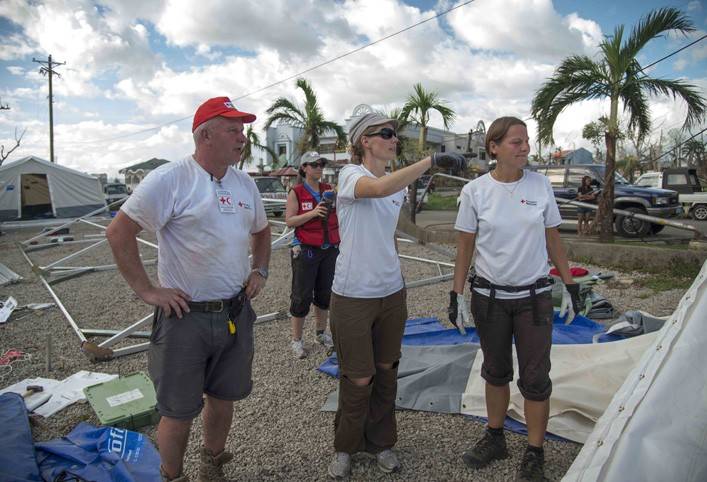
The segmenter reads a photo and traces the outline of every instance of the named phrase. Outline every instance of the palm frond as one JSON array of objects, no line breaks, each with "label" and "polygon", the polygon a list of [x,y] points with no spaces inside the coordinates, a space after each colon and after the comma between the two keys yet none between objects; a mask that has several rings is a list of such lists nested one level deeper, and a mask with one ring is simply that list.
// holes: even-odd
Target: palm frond
[{"label": "palm frond", "polygon": [[625,45],[626,54],[632,58],[636,57],[649,41],[669,31],[677,31],[684,34],[696,30],[690,19],[679,10],[671,7],[667,7],[653,10],[639,20],[639,21],[634,27]]},{"label": "palm frond", "polygon": [[706,104],[705,98],[700,94],[701,90],[697,87],[680,80],[656,79],[648,77],[644,77],[637,80],[640,84],[642,89],[646,90],[652,95],[664,94],[676,98],[680,98],[687,104],[687,113],[683,128],[687,129],[700,124],[705,121],[705,114]]}]

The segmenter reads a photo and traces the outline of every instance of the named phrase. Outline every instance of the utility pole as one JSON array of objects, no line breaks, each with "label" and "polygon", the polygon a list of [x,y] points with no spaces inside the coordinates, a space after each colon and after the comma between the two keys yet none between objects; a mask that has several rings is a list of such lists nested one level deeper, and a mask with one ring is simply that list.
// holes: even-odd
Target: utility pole
[{"label": "utility pole", "polygon": [[56,66],[65,65],[65,62],[54,62],[50,54],[47,61],[38,60],[33,58],[33,62],[39,63],[41,66],[39,72],[43,75],[48,75],[49,85],[49,121],[50,143],[50,161],[54,163],[54,147],[53,124],[53,97],[52,76],[55,75],[61,77],[59,73],[55,72],[52,67]]}]

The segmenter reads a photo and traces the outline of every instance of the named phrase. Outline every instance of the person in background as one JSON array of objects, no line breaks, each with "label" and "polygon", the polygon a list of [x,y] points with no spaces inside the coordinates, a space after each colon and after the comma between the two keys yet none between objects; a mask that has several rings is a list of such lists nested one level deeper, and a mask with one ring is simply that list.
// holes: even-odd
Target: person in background
[{"label": "person in background", "polygon": [[307,354],[303,339],[303,329],[305,318],[310,310],[310,305],[314,303],[314,315],[316,322],[316,342],[328,348],[333,346],[332,338],[326,331],[328,320],[328,312],[335,266],[338,254],[339,236],[338,220],[334,203],[334,192],[329,184],[320,182],[326,160],[316,152],[310,151],[302,155],[299,170],[301,182],[295,185],[288,194],[285,216],[287,226],[295,229],[294,239],[291,248],[292,283],[290,311],[292,318],[292,335],[291,348],[295,356],[300,359],[305,358]]},{"label": "person in background", "polygon": [[375,457],[379,468],[386,473],[397,471],[401,465],[392,449],[397,440],[395,401],[397,389],[397,370],[403,332],[407,316],[406,293],[395,241],[395,232],[400,211],[405,198],[405,188],[433,166],[460,171],[465,167],[465,158],[458,154],[437,153],[409,166],[387,175],[385,165],[395,161],[398,142],[396,121],[371,112],[356,119],[349,130],[352,158],[352,164],[344,166],[339,175],[337,205],[341,235],[340,254],[337,260],[331,299],[331,327],[340,370],[338,408],[335,418],[334,457],[327,471],[332,478],[346,478],[350,473],[351,454],[364,451]]},{"label": "person in background", "polygon": [[497,163],[493,171],[467,183],[462,190],[460,207],[455,226],[458,237],[453,289],[450,293],[449,315],[453,324],[463,323],[464,287],[472,256],[476,250],[475,273],[470,279],[471,309],[483,354],[482,376],[486,382],[485,396],[488,415],[488,424],[483,437],[468,451],[463,454],[463,461],[473,469],[483,468],[494,460],[508,458],[503,426],[510,399],[509,383],[513,380],[512,344],[514,339],[519,368],[518,386],[525,400],[524,411],[528,433],[528,444],[515,480],[544,481],[544,460],[543,443],[549,415],[549,400],[552,390],[552,383],[549,377],[553,319],[553,309],[548,261],[548,254],[565,284],[575,312],[579,313],[579,288],[570,275],[566,253],[557,228],[562,223],[549,179],[541,174],[524,170],[529,152],[529,140],[525,123],[514,117],[502,117],[491,123],[486,136],[486,150]]},{"label": "person in background", "polygon": [[[590,208],[580,207],[577,208],[578,218],[577,233],[579,236],[591,234],[592,226],[592,220],[594,216],[594,210]],[[583,176],[582,179],[581,184],[578,189],[578,193],[577,200],[588,203],[594,202],[597,196],[597,193],[591,184],[591,176]]]}]

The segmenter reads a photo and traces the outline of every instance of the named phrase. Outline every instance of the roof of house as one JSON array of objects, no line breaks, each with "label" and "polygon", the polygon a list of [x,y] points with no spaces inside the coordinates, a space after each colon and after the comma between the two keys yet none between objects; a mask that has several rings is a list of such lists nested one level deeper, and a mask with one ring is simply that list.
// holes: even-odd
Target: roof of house
[{"label": "roof of house", "polygon": [[297,176],[298,174],[297,170],[290,166],[287,166],[282,168],[274,170],[270,173],[270,176]]},{"label": "roof of house", "polygon": [[149,160],[129,166],[119,170],[119,173],[123,174],[128,171],[135,171],[140,169],[145,170],[152,170],[160,166],[169,162],[168,160],[155,158],[148,159]]}]

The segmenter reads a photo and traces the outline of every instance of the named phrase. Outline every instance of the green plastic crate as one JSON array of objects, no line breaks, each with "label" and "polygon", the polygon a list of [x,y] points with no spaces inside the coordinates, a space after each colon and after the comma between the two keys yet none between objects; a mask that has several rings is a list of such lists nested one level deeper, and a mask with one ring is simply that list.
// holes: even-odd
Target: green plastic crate
[{"label": "green plastic crate", "polygon": [[156,395],[152,382],[144,372],[139,372],[128,376],[122,377],[100,384],[91,386],[84,389],[86,397],[102,424],[106,425],[136,430],[141,427],[156,424],[159,420],[159,416],[156,410]]}]

